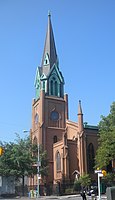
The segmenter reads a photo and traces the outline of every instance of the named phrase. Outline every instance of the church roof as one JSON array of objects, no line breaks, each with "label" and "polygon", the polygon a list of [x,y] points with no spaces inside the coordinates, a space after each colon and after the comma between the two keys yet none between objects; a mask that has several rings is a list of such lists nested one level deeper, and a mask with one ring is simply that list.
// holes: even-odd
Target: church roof
[{"label": "church roof", "polygon": [[93,129],[98,130],[99,129],[98,126],[91,125],[85,124],[84,125],[84,129]]}]

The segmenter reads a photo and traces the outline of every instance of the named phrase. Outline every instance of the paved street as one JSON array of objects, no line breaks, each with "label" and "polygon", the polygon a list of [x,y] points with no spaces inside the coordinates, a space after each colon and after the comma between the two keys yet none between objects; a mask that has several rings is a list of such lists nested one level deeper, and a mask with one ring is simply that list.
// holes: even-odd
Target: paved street
[{"label": "paved street", "polygon": [[[82,200],[82,197],[79,195],[70,195],[66,196],[41,196],[38,198],[33,198],[23,197],[19,197],[11,199],[10,198],[8,199],[9,198],[3,200],[19,200],[17,199],[22,200],[38,200],[36,199],[43,200],[56,200],[54,199],[61,200],[68,200],[66,199],[70,200],[68,199],[73,200]],[[107,200],[106,195],[102,195],[101,198],[103,200]],[[92,198],[91,197],[87,197],[87,200],[92,200]]]},{"label": "paved street", "polygon": [[[49,196],[43,197],[39,197],[45,200],[49,200],[47,199],[51,200],[55,199],[64,200],[68,200],[66,199],[70,200],[68,199],[73,200],[82,200],[82,197],[79,195],[70,195],[66,196],[51,196],[47,197]],[[106,200],[106,198],[107,200],[106,195],[102,195],[101,198],[102,200]],[[92,197],[87,196],[87,200],[92,200]]]}]

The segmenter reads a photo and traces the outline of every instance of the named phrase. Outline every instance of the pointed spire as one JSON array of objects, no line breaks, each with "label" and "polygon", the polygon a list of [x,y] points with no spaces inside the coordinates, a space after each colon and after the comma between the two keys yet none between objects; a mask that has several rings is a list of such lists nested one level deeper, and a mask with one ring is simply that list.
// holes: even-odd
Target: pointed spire
[{"label": "pointed spire", "polygon": [[82,114],[81,101],[80,99],[79,101],[78,110],[78,114]]},{"label": "pointed spire", "polygon": [[50,68],[52,67],[55,62],[56,64],[57,58],[57,56],[55,44],[53,32],[51,21],[51,15],[49,11],[48,14],[48,23],[46,36],[44,50],[42,59],[42,63],[41,67],[48,65]]},{"label": "pointed spire", "polygon": [[81,101],[79,99],[78,112],[78,126],[79,132],[82,132],[83,130],[83,115],[81,105]]}]

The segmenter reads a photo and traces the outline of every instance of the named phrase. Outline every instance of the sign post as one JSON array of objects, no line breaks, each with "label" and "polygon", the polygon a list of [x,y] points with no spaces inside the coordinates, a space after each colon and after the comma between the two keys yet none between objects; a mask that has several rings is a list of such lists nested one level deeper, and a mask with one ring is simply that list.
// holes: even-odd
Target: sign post
[{"label": "sign post", "polygon": [[100,185],[100,177],[103,177],[102,170],[95,170],[95,173],[99,174],[98,175],[98,200],[101,200]]}]

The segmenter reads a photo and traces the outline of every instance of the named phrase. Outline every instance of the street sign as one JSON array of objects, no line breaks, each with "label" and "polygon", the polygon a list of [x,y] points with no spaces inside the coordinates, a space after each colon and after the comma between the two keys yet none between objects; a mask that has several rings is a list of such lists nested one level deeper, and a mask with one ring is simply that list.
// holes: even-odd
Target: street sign
[{"label": "street sign", "polygon": [[99,177],[103,177],[103,174],[101,173],[98,174]]},{"label": "street sign", "polygon": [[102,170],[95,170],[95,173],[102,173]]}]

